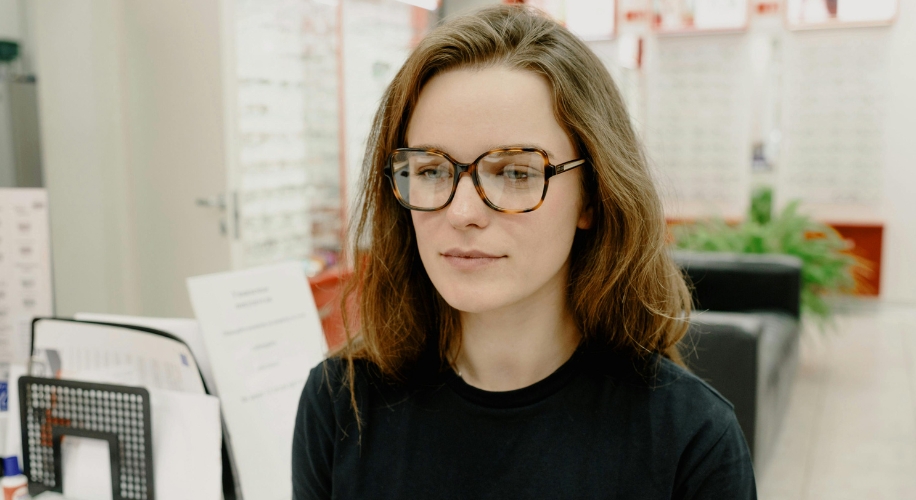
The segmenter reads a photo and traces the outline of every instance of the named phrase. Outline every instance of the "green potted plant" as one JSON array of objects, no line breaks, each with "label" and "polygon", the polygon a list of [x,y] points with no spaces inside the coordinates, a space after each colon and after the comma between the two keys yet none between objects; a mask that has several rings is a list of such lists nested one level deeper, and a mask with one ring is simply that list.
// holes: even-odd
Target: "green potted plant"
[{"label": "green potted plant", "polygon": [[813,319],[823,328],[830,320],[832,311],[825,297],[852,291],[856,284],[855,276],[867,276],[872,268],[867,260],[849,253],[852,244],[841,237],[834,229],[799,212],[800,199],[790,202],[774,218],[772,207],[773,193],[770,187],[754,190],[747,219],[737,224],[729,223],[720,218],[714,218],[676,225],[672,229],[675,248],[696,251],[746,253],[774,253],[794,255],[802,260],[802,285],[801,304],[803,313]]}]

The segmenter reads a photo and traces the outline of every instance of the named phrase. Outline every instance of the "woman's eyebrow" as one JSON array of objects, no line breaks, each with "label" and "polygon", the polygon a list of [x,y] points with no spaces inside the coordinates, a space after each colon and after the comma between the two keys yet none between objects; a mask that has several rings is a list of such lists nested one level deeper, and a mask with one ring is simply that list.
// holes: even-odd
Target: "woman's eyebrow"
[{"label": "woman's eyebrow", "polygon": [[408,145],[409,148],[415,149],[434,150],[442,152],[449,154],[447,150],[444,146],[437,144],[421,144],[417,145]]},{"label": "woman's eyebrow", "polygon": [[497,149],[523,148],[534,148],[539,149],[547,153],[549,157],[554,157],[553,153],[549,150],[541,145],[528,143],[518,143],[512,144],[499,145],[489,148],[490,150]]},{"label": "woman's eyebrow", "polygon": [[[500,149],[523,148],[535,148],[540,149],[547,153],[550,158],[555,158],[554,154],[549,150],[540,145],[528,143],[517,143],[513,144],[494,145],[489,147],[485,150],[480,151],[479,155],[487,151]],[[451,153],[444,146],[437,144],[433,144],[421,144],[413,146],[409,146],[410,148],[419,149],[436,150],[451,155]]]}]

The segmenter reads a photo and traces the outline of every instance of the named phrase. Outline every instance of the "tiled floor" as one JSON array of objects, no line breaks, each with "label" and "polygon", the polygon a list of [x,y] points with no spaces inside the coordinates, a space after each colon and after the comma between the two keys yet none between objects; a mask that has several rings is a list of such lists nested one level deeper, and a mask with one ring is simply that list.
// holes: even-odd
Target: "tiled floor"
[{"label": "tiled floor", "polygon": [[757,470],[759,497],[763,500],[831,500],[916,499],[916,307],[870,303],[853,302],[842,305],[835,330],[823,334],[811,328],[803,336],[800,366],[788,412],[772,458]]}]

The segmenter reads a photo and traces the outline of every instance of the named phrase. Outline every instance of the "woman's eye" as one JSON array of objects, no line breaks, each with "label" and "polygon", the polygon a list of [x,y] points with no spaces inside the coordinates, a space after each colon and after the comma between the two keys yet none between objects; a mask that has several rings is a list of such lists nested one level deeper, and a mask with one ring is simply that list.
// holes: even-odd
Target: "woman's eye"
[{"label": "woman's eye", "polygon": [[430,166],[428,167],[422,167],[418,168],[415,174],[416,176],[431,180],[435,180],[444,178],[448,176],[448,169],[440,167]]},{"label": "woman's eye", "polygon": [[500,174],[510,180],[516,181],[525,180],[529,178],[533,173],[530,168],[527,167],[512,165],[504,167]]},{"label": "woman's eye", "polygon": [[508,169],[503,173],[511,179],[516,180],[520,180],[525,179],[529,176],[527,172],[520,169]]}]

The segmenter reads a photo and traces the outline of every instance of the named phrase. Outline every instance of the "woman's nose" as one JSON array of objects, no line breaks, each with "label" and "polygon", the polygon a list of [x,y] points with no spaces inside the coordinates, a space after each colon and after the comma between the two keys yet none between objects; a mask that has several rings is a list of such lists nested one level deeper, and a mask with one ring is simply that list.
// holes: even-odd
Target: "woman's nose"
[{"label": "woman's nose", "polygon": [[469,174],[464,174],[459,180],[453,199],[447,208],[447,216],[449,221],[452,226],[458,229],[474,226],[481,228],[487,225],[492,211],[484,202],[479,195]]}]

